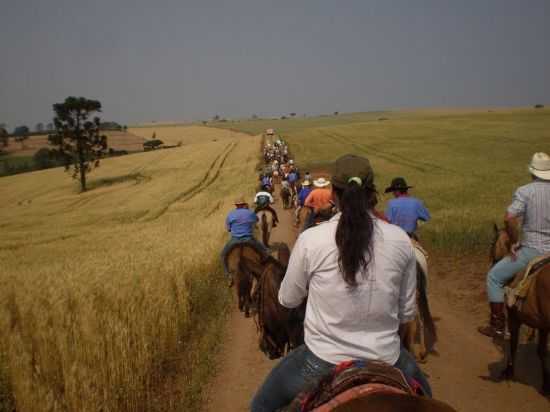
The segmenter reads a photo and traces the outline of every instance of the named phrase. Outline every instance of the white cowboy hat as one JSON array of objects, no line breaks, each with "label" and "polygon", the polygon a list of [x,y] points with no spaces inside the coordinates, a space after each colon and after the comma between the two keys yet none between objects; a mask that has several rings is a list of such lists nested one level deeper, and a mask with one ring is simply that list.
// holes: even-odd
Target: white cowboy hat
[{"label": "white cowboy hat", "polygon": [[313,181],[314,186],[317,187],[322,188],[327,186],[330,185],[330,181],[327,180],[323,177],[321,177]]},{"label": "white cowboy hat", "polygon": [[529,166],[529,172],[533,175],[541,179],[546,180],[550,180],[550,158],[547,154],[542,152],[538,152],[533,155],[531,162]]},{"label": "white cowboy hat", "polygon": [[304,180],[302,183],[302,186],[310,186],[311,184],[312,183],[308,180]]}]

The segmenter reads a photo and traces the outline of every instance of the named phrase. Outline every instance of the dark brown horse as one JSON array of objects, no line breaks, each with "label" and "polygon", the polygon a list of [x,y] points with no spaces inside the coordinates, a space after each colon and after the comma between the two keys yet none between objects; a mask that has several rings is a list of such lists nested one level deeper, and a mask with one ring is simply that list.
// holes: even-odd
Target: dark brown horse
[{"label": "dark brown horse", "polygon": [[[546,364],[548,336],[550,331],[550,264],[546,264],[536,272],[536,277],[530,285],[527,295],[520,309],[516,306],[507,308],[507,321],[510,334],[510,352],[507,357],[506,367],[502,374],[502,378],[513,379],[514,373],[515,356],[517,351],[520,327],[524,324],[538,330],[538,345],[537,352],[542,366],[542,386],[541,391],[543,395],[550,396],[550,370]],[[491,249],[490,256],[493,264],[511,253],[511,241],[508,232],[504,229],[500,229],[494,224],[495,237]]]},{"label": "dark brown horse", "polygon": [[250,308],[252,301],[251,293],[254,280],[259,279],[264,268],[264,264],[269,257],[266,253],[253,243],[249,242],[244,242],[233,245],[224,258],[228,268],[233,277],[234,282],[236,289],[239,310],[244,313],[246,318],[250,316]]},{"label": "dark brown horse", "polygon": [[283,204],[283,209],[287,209],[291,207],[291,201],[292,195],[291,190],[285,187],[281,187],[280,194]]},{"label": "dark brown horse", "polygon": [[273,244],[273,249],[277,249],[278,259],[269,256],[264,265],[264,269],[258,284],[258,302],[257,323],[260,334],[260,349],[271,359],[275,359],[285,355],[290,350],[304,343],[303,328],[303,322],[305,315],[305,303],[295,309],[284,308],[279,302],[278,297],[279,290],[286,271],[290,254],[288,246],[283,243]]}]

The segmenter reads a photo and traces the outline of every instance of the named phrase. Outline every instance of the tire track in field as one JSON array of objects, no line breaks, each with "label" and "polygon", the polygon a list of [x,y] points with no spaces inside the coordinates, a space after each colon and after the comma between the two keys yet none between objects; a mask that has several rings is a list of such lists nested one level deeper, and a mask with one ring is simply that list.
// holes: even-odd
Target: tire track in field
[{"label": "tire track in field", "polygon": [[424,173],[433,171],[433,169],[453,174],[457,173],[456,171],[437,165],[431,163],[418,161],[413,160],[404,156],[382,150],[371,145],[355,142],[346,136],[335,133],[322,132],[320,133],[340,143],[354,147],[356,149],[380,158],[389,162],[398,164]]},{"label": "tire track in field", "polygon": [[[231,142],[222,149],[221,153],[217,155],[208,168],[207,172],[199,182],[187,190],[177,195],[158,211],[153,216],[149,216],[145,221],[152,221],[157,219],[166,213],[171,206],[178,202],[185,202],[191,199],[213,184],[218,177],[228,157],[238,144],[237,142]],[[214,172],[213,177],[211,177],[212,172]]]}]

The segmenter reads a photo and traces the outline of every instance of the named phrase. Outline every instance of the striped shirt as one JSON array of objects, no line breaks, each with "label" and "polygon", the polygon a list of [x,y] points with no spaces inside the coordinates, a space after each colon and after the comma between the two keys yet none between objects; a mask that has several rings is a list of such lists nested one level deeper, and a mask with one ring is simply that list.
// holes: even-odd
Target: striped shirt
[{"label": "striped shirt", "polygon": [[536,180],[518,188],[515,193],[511,204],[508,208],[508,213],[512,215],[523,219],[522,228],[523,235],[521,242],[521,246],[533,248],[543,254],[550,252],[550,181],[540,180]]}]

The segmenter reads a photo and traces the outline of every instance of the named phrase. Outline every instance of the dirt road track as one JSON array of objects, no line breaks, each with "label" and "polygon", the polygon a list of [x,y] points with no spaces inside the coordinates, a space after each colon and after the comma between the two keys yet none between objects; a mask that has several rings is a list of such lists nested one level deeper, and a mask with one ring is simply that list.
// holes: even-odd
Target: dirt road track
[{"label": "dirt road track", "polygon": [[[497,411],[502,412],[527,412],[550,411],[550,403],[535,390],[540,387],[540,371],[533,344],[520,346],[517,376],[520,383],[498,383],[491,381],[490,376],[495,376],[502,367],[502,355],[492,344],[489,339],[478,334],[475,330],[480,318],[463,311],[449,299],[450,288],[461,282],[460,273],[456,272],[451,282],[434,268],[430,275],[430,300],[439,331],[438,356],[430,356],[427,363],[421,366],[429,376],[435,397],[448,403],[460,411],[485,412]],[[252,319],[247,319],[234,308],[226,328],[223,346],[219,356],[219,371],[209,387],[205,412],[239,412],[248,411],[250,399],[276,361],[270,361],[259,351],[255,324]],[[283,241],[292,246],[297,235],[292,223],[290,211],[284,211],[278,201],[276,207],[281,223],[273,232],[273,241]]]}]

